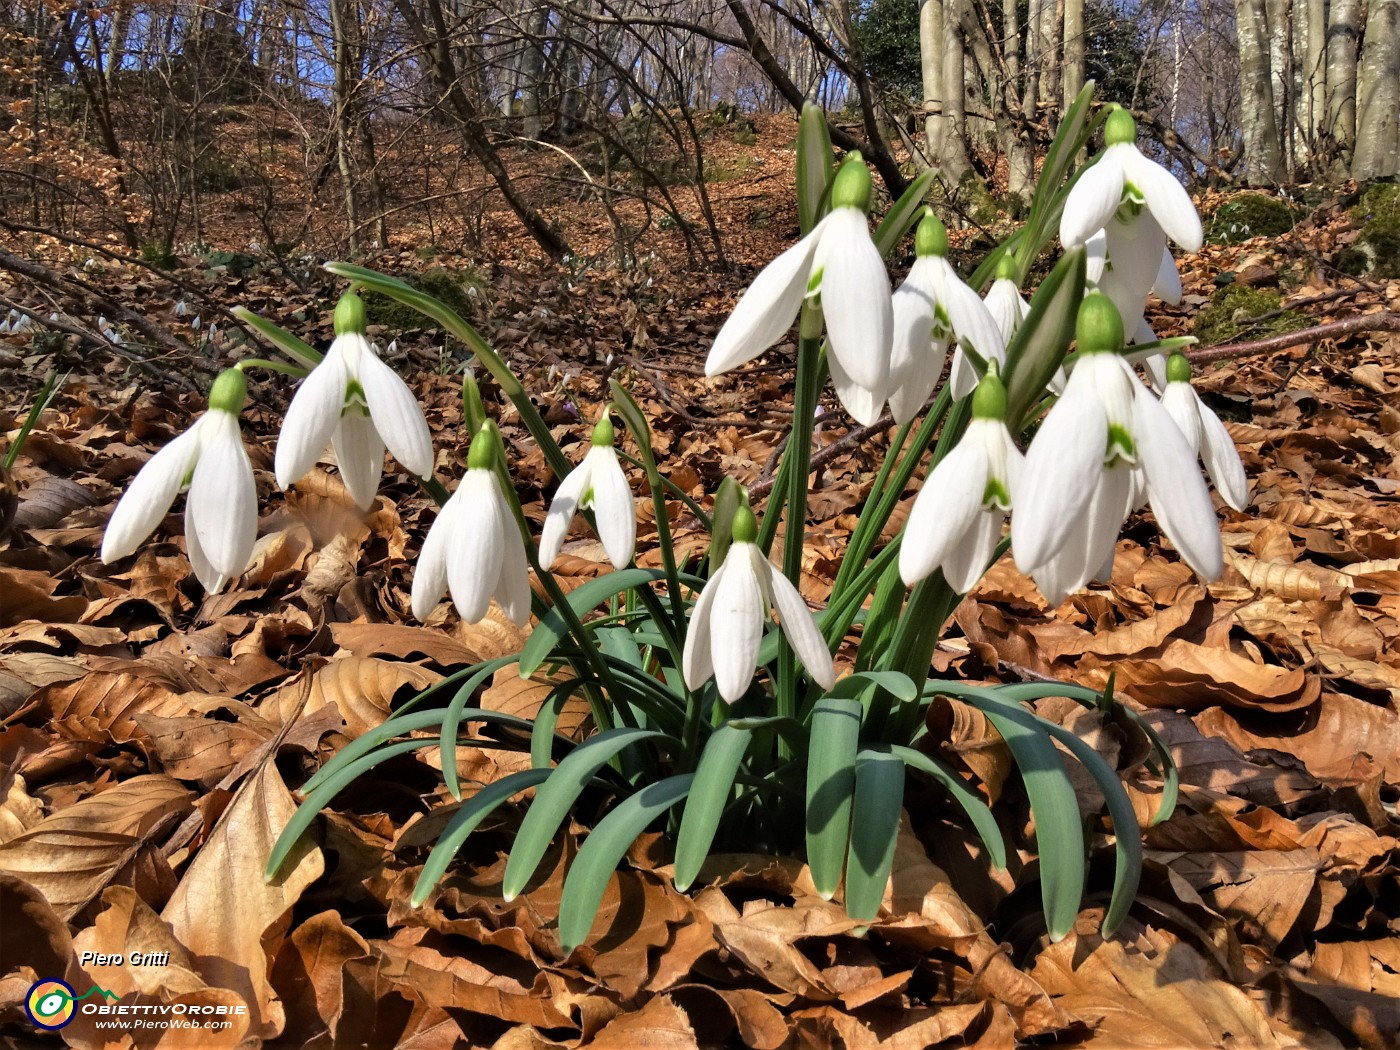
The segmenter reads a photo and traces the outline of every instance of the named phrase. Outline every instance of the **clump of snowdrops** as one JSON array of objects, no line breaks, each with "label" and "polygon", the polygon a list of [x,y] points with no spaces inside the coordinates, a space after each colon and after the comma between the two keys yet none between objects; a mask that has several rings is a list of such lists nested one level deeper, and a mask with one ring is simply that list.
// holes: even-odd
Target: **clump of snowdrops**
[{"label": "clump of snowdrops", "polygon": [[[216,592],[245,569],[255,541],[257,500],[238,425],[250,367],[304,376],[288,408],[274,459],[278,485],[293,487],[330,447],[349,495],[366,509],[375,497],[387,449],[441,506],[417,557],[410,607],[423,621],[447,594],[464,620],[479,621],[494,602],[517,625],[538,618],[521,652],[462,669],[402,705],[384,724],[352,741],[303,786],[304,802],[267,863],[271,878],[321,809],[351,781],[387,758],[440,745],[447,788],[459,801],[424,866],[412,899],[426,901],[468,836],[503,803],[533,792],[504,869],[504,896],[522,893],[566,819],[585,796],[602,811],[565,877],[558,932],[565,951],[585,940],[610,875],[641,831],[661,824],[672,838],[676,887],[695,884],[710,853],[724,848],[805,854],[816,889],[862,921],[878,917],[895,849],[907,775],[930,778],[963,810],[996,866],[1005,866],[1005,843],[986,802],[938,754],[924,717],[932,698],[949,695],[981,710],[1019,765],[1035,820],[1043,907],[1052,938],[1068,932],[1085,890],[1085,831],[1066,762],[1078,761],[1100,787],[1115,836],[1116,880],[1104,923],[1109,932],[1127,915],[1141,870],[1140,832],[1118,774],[1084,741],[1025,706],[1050,695],[1108,708],[1113,696],[1057,682],[984,687],[930,678],[931,655],[957,602],[1007,549],[1053,604],[1109,572],[1123,520],[1147,503],[1178,553],[1205,580],[1219,576],[1222,558],[1217,516],[1197,462],[1202,457],[1224,501],[1240,508],[1248,494],[1229,434],[1192,391],[1180,340],[1158,340],[1141,320],[1148,295],[1181,296],[1167,238],[1188,251],[1201,247],[1201,221],[1181,184],[1136,148],[1133,118],[1115,107],[1090,115],[1091,84],[1069,110],[1045,162],[1025,227],[990,254],[965,282],[949,262],[946,228],[922,202],[934,174],[925,173],[870,230],[871,176],[857,153],[836,163],[821,113],[809,108],[800,121],[797,188],[802,238],[758,274],[713,342],[707,374],[739,370],[798,325],[794,421],[767,505],[753,507],[742,484],[728,479],[705,509],[669,484],[653,453],[647,421],[631,392],[615,380],[580,463],[567,458],[506,362],[449,307],[389,276],[341,262],[326,267],[351,283],[335,312],[335,339],[324,356],[266,320],[242,313],[292,364],[246,358],[215,381],[206,414],[144,466],[119,504],[105,533],[103,560],[125,557],[156,527],[184,488],[187,550],[197,579]],[[413,306],[463,342],[497,382],[560,482],[538,540],[520,511],[501,434],[469,377],[463,392],[471,436],[466,472],[452,493],[435,477],[432,439],[416,399],[368,341],[358,288]],[[826,608],[814,611],[799,593],[813,426],[827,379],[851,418],[868,425],[888,407],[898,425],[845,550]],[[480,708],[479,690],[506,666],[526,677],[548,667],[556,683],[532,720]],[[580,515],[600,539],[614,570],[565,594],[549,570]],[[463,796],[454,755],[476,745],[528,749],[531,765]],[[667,503],[681,498],[713,537],[703,558],[682,562],[672,546]],[[653,503],[662,568],[635,568],[636,477]],[[589,704],[592,724],[582,740],[555,732],[561,712],[577,695]],[[1157,820],[1175,804],[1175,772],[1163,744],[1144,726],[1164,788]],[[1056,231],[1064,251],[1028,302],[1020,288]],[[897,503],[920,472],[923,485],[897,538],[879,541]],[[915,261],[893,293],[885,261],[913,230]],[[1074,160],[1101,125],[1106,148],[1077,171]],[[618,449],[617,423],[630,434],[631,455]],[[783,525],[781,565],[769,558]]]}]

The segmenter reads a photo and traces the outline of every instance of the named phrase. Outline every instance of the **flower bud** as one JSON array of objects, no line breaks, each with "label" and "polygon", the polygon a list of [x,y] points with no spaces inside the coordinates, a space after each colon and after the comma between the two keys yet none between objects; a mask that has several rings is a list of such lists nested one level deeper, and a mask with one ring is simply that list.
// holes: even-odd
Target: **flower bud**
[{"label": "flower bud", "polygon": [[208,403],[210,410],[215,409],[237,415],[241,410],[246,401],[247,381],[243,372],[235,367],[221,371],[211,388]]},{"label": "flower bud", "polygon": [[1130,113],[1125,109],[1115,106],[1105,123],[1105,144],[1109,146],[1122,143],[1133,144],[1136,140],[1136,127],[1135,122]]},{"label": "flower bud", "polygon": [[1170,354],[1167,364],[1167,382],[1189,382],[1191,377],[1191,368],[1189,360],[1182,354],[1178,352]]},{"label": "flower bud", "polygon": [[974,419],[988,419],[1000,422],[1005,419],[1007,399],[1005,387],[999,376],[996,361],[989,361],[987,371],[974,392],[972,404],[972,412]]},{"label": "flower bud", "polygon": [[870,206],[872,193],[872,180],[859,151],[852,151],[838,169],[833,184],[831,198],[832,208],[853,207],[863,212],[868,212]]},{"label": "flower bud", "polygon": [[366,328],[366,313],[363,301],[353,288],[343,294],[336,305],[333,317],[334,332],[337,336],[353,333],[364,333]]},{"label": "flower bud", "polygon": [[948,248],[948,240],[946,227],[931,209],[927,209],[917,228],[915,241],[916,255],[920,257],[929,256],[945,256]]},{"label": "flower bud", "polygon": [[734,543],[752,543],[756,541],[758,533],[758,526],[752,510],[746,506],[740,505],[735,511],[732,521],[731,534]]},{"label": "flower bud", "polygon": [[1078,311],[1076,325],[1076,336],[1079,353],[1116,353],[1124,345],[1124,333],[1122,321],[1117,309],[1109,297],[1095,290],[1084,297]]}]

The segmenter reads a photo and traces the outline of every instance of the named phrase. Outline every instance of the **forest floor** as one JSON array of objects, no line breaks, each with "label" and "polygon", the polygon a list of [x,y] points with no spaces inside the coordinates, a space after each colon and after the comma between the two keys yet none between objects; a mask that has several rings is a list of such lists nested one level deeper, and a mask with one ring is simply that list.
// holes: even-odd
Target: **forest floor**
[{"label": "forest floor", "polygon": [[[1090,896],[1072,934],[1052,945],[1042,934],[1029,807],[1005,748],[972,709],[950,702],[934,707],[943,752],[990,801],[1013,847],[1009,871],[997,873],[942,795],[912,782],[886,908],[866,933],[815,892],[799,858],[716,857],[692,894],[673,889],[660,836],[639,839],[610,888],[587,944],[565,958],[554,929],[563,873],[586,827],[571,827],[531,889],[507,905],[499,896],[503,858],[522,807],[476,834],[423,908],[408,903],[426,853],[453,810],[434,747],[383,764],[333,801],[290,875],[265,884],[262,865],[307,776],[411,694],[470,663],[515,651],[527,634],[496,614],[466,626],[445,602],[425,625],[412,620],[407,596],[430,502],[394,464],[370,513],[358,513],[329,467],[280,495],[270,469],[288,378],[255,379],[243,427],[264,507],[253,565],[221,595],[206,596],[193,579],[175,516],[132,558],[104,567],[97,556],[106,517],[142,462],[197,417],[213,369],[254,351],[222,311],[245,304],[323,347],[336,287],[327,275],[234,258],[254,235],[231,208],[208,221],[226,255],[187,256],[166,272],[35,242],[34,251],[105,298],[156,320],[191,350],[149,356],[36,330],[0,338],[0,434],[13,443],[46,372],[64,379],[0,486],[0,1044],[96,1046],[579,1047],[1008,1047],[1021,1042],[1094,1047],[1386,1048],[1400,1024],[1400,336],[1352,333],[1203,366],[1197,386],[1228,422],[1252,482],[1250,507],[1221,513],[1227,568],[1220,582],[1200,583],[1142,515],[1124,529],[1112,577],[1052,609],[1005,558],[960,605],[935,657],[938,673],[973,682],[1049,677],[1117,690],[1169,744],[1181,775],[1181,801],[1169,820],[1147,827],[1162,789],[1124,735],[1071,702],[1042,701],[1036,709],[1088,738],[1126,780],[1145,827],[1146,871],[1133,915],[1115,938],[1099,935],[1112,836],[1085,794],[1094,834]],[[652,228],[625,266],[606,256],[611,227],[598,208],[568,216],[579,254],[569,267],[550,267],[519,248],[466,260],[410,229],[364,264],[407,276],[434,265],[471,278],[471,319],[514,366],[568,453],[581,453],[614,377],[644,404],[671,481],[702,501],[726,474],[752,484],[768,477],[791,417],[791,343],[738,373],[708,381],[702,367],[711,338],[753,270],[792,241],[792,121],[774,118],[752,143],[716,147],[712,193],[734,271],[688,269],[674,231]],[[1400,308],[1400,282],[1347,278],[1328,263],[1355,232],[1344,204],[1323,200],[1292,231],[1182,258],[1185,302],[1150,313],[1160,335],[1185,334],[1225,287],[1250,289],[1309,325]],[[860,440],[828,393],[804,552],[803,594],[820,606],[887,443],[884,430]],[[461,350],[429,330],[381,327],[371,330],[426,406],[444,479],[462,475]],[[208,1007],[223,1029],[111,1031],[90,1011],[41,1039],[24,1014],[31,985],[50,978],[127,1005]],[[540,523],[555,481],[506,402],[490,388],[527,518]],[[485,708],[530,714],[552,687],[503,670],[479,698]],[[0,294],[65,313],[68,329],[95,331],[97,307],[0,281]],[[463,780],[480,785],[529,763],[519,752],[476,748],[458,755]],[[581,580],[605,571],[600,545],[576,532],[558,571]],[[673,512],[678,551],[700,551],[708,541],[695,519]],[[1279,314],[1253,321],[1232,306],[1239,340],[1270,331]],[[643,519],[638,564],[656,564],[655,522]],[[1225,197],[1201,200],[1208,219]]]}]

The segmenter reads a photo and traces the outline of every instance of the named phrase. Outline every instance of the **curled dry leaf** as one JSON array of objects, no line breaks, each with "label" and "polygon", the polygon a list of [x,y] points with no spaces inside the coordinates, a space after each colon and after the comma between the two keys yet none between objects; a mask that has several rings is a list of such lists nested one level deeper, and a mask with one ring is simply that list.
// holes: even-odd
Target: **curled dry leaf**
[{"label": "curled dry leaf", "polygon": [[[327,706],[336,707],[346,724],[346,734],[353,739],[382,724],[390,714],[394,699],[404,690],[403,700],[438,681],[443,677],[433,671],[405,662],[350,656],[330,661],[312,672],[311,688],[302,714],[303,718]],[[304,684],[299,677],[286,683],[259,705],[259,713],[275,725],[281,725],[295,715],[300,704]]]},{"label": "curled dry leaf", "polygon": [[22,878],[40,891],[63,919],[71,919],[108,886],[158,835],[191,809],[191,792],[168,776],[148,775],[134,777],[98,795],[90,796],[48,817],[25,833],[0,846],[0,869]]},{"label": "curled dry leaf", "polygon": [[1149,707],[1195,710],[1218,705],[1235,708],[1288,711],[1314,704],[1320,693],[1320,680],[1302,670],[1261,664],[1226,649],[1208,648],[1180,639],[1170,642],[1155,659],[1100,662],[1091,656],[1081,663],[1081,670],[1091,670],[1086,682],[1102,689],[1111,671],[1115,675],[1117,687],[1129,696]]}]

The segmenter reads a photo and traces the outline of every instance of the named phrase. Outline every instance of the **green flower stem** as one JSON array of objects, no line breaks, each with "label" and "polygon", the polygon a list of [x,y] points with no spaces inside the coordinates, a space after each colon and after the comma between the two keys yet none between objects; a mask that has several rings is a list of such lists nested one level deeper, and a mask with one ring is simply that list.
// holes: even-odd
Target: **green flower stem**
[{"label": "green flower stem", "polygon": [[414,477],[421,489],[441,508],[446,504],[451,495],[444,484],[435,477],[425,478]]},{"label": "green flower stem", "polygon": [[[711,527],[710,516],[703,507],[670,479],[658,473],[658,477],[662,486],[673,496],[681,501],[696,517],[703,529],[709,531]],[[646,471],[650,483],[650,474],[646,465],[642,460],[634,457],[621,448],[614,449],[619,458],[634,466]]]},{"label": "green flower stem", "polygon": [[[850,578],[860,571],[866,558],[852,556],[849,552],[869,549],[864,538],[871,532],[867,520],[867,511],[871,505],[868,498],[851,536],[848,541],[847,554],[843,557],[833,584],[833,593],[839,593]],[[911,419],[901,426],[890,443],[869,491],[876,499],[885,492],[892,472],[898,463],[914,421]],[[871,509],[868,514],[872,520],[875,516],[875,512]]]},{"label": "green flower stem", "polygon": [[255,368],[271,371],[299,378],[303,378],[309,374],[309,369],[302,366],[253,357],[240,360],[233,367],[242,372]]}]

